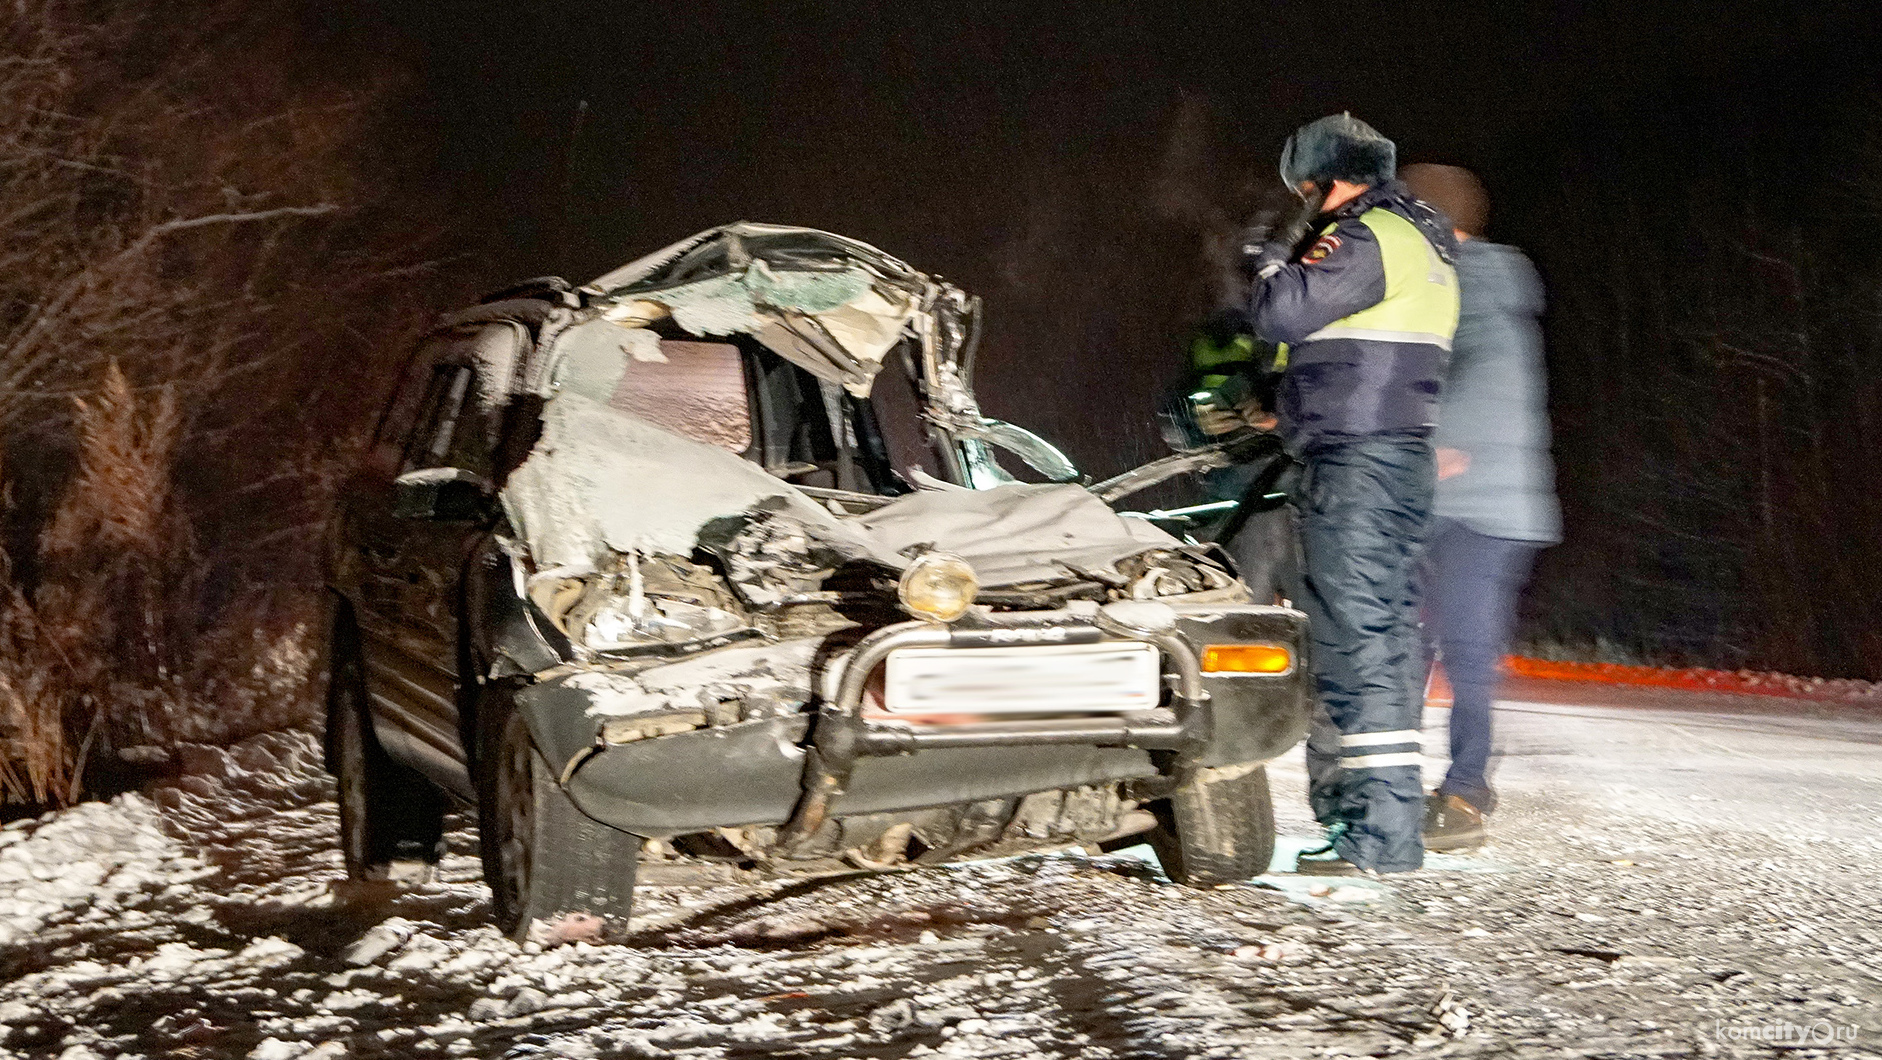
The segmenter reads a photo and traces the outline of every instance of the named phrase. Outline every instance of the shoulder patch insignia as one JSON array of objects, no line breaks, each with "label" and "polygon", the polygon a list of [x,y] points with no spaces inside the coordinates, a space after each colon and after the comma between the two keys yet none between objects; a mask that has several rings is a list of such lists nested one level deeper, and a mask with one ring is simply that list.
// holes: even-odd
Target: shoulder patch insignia
[{"label": "shoulder patch insignia", "polygon": [[1343,241],[1336,235],[1327,234],[1318,238],[1303,256],[1302,261],[1306,264],[1314,264],[1324,260],[1340,247]]}]

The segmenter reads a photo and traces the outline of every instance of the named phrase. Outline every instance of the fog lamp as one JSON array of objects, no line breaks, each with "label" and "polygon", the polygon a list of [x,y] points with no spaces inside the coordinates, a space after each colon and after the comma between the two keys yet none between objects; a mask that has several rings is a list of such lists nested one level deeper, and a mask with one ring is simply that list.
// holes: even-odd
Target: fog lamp
[{"label": "fog lamp", "polygon": [[928,552],[919,556],[908,566],[899,583],[898,595],[903,608],[913,615],[939,622],[951,622],[965,613],[974,600],[978,589],[977,578],[971,566],[959,556],[943,552]]},{"label": "fog lamp", "polygon": [[1291,651],[1285,646],[1265,644],[1206,645],[1201,653],[1200,666],[1204,673],[1231,675],[1264,674],[1280,674],[1288,672],[1294,666]]}]

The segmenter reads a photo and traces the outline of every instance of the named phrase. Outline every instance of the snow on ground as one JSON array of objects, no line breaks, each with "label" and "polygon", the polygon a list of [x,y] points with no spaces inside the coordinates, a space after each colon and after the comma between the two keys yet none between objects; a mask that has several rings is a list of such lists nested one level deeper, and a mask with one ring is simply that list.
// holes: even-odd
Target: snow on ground
[{"label": "snow on ground", "polygon": [[[1750,1035],[1826,1027],[1846,1040],[1786,1055],[1882,1056],[1882,910],[1875,898],[1882,779],[1876,722],[1723,712],[1688,696],[1663,711],[1520,702],[1505,710],[1504,802],[1492,848],[1377,885],[1326,888],[1288,875],[1270,878],[1287,886],[1188,891],[1132,857],[1037,856],[911,872],[697,889],[647,889],[632,946],[517,947],[487,925],[472,830],[457,829],[439,882],[408,891],[345,885],[334,846],[335,814],[312,737],[267,735],[228,750],[194,749],[187,779],[0,830],[0,1058],[222,1057],[285,1060],[385,1057],[838,1057],[1651,1056],[1764,1055]],[[1273,770],[1285,831],[1307,836],[1297,755]]]}]

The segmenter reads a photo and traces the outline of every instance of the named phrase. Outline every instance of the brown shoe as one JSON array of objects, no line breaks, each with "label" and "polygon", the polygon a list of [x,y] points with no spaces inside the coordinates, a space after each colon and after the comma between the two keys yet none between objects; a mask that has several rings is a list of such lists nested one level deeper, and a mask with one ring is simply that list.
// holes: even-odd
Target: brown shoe
[{"label": "brown shoe", "polygon": [[1485,819],[1481,811],[1457,795],[1433,793],[1427,800],[1422,829],[1425,849],[1435,852],[1451,852],[1475,850],[1482,845],[1486,837]]}]

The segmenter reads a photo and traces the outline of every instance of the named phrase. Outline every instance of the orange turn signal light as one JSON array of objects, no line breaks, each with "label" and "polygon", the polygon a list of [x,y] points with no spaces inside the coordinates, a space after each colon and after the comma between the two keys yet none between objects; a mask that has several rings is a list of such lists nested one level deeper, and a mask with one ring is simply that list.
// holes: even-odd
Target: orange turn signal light
[{"label": "orange turn signal light", "polygon": [[1279,674],[1288,672],[1294,666],[1291,651],[1285,646],[1266,644],[1220,644],[1205,646],[1201,654],[1201,669],[1204,673],[1237,675],[1244,674]]}]

